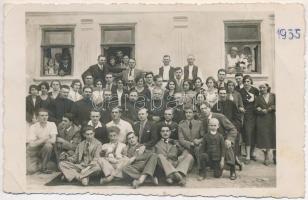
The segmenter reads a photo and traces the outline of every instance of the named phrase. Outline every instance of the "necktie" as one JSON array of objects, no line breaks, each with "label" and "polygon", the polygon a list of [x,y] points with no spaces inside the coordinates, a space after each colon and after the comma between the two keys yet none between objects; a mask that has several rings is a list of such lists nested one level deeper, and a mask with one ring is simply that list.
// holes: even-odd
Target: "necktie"
[{"label": "necktie", "polygon": [[85,149],[85,156],[84,160],[85,164],[89,164],[90,163],[90,159],[89,155],[90,153],[89,148],[89,144],[90,146],[89,142],[86,142]]},{"label": "necktie", "polygon": [[192,122],[190,120],[189,124],[189,128],[191,131],[192,127]]},{"label": "necktie", "polygon": [[144,122],[140,122],[139,136],[139,142],[141,142],[141,140],[144,128]]},{"label": "necktie", "polygon": [[132,76],[132,69],[130,69],[129,76]]}]

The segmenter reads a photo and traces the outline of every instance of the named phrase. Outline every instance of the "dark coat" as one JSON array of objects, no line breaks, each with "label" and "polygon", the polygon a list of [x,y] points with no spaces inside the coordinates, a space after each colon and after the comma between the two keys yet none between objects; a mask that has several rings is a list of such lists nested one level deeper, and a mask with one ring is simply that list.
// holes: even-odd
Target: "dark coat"
[{"label": "dark coat", "polygon": [[60,63],[59,70],[58,69],[59,72],[63,71],[63,75],[71,75],[71,65],[69,64],[66,66],[63,65],[63,63]]},{"label": "dark coat", "polygon": [[[256,98],[255,105],[256,110],[255,111],[257,116],[256,119],[256,127],[257,143],[257,147],[260,148],[271,148],[275,149],[276,147],[276,127],[275,106],[275,94],[271,93],[269,95],[269,100],[267,104],[263,97],[264,96],[259,96]],[[257,111],[258,106],[262,109],[266,109],[268,113],[265,113],[261,111]]]},{"label": "dark coat", "polygon": [[[156,127],[152,122],[149,121],[148,120],[144,126],[143,131],[141,137],[141,138],[139,138],[139,143],[144,145],[149,149],[153,147],[155,147],[154,146],[158,140],[157,132]],[[140,121],[136,122],[135,122],[133,126],[134,131],[138,137],[140,137],[139,135],[140,129]]]},{"label": "dark coat", "polygon": [[241,119],[241,115],[238,109],[237,108],[236,104],[232,101],[228,100],[224,101],[218,101],[212,108],[212,112],[216,113],[220,113],[226,116],[237,128],[239,131],[241,128],[242,123]]},{"label": "dark coat", "polygon": [[[173,80],[174,78],[175,68],[171,66],[170,65],[169,76],[169,80]],[[164,68],[162,65],[159,69],[159,74],[162,78],[163,77],[164,69]]]},{"label": "dark coat", "polygon": [[216,161],[220,161],[221,159],[225,154],[225,145],[223,136],[217,132],[215,135],[208,133],[204,136],[200,147],[200,153],[205,153],[209,156],[210,160]]},{"label": "dark coat", "polygon": [[50,106],[52,108],[50,109],[51,111],[50,121],[52,121],[56,123],[57,124],[61,122],[62,120],[63,115],[66,113],[71,113],[73,104],[74,102],[69,99],[65,98],[62,98],[58,96],[54,101],[53,100]]},{"label": "dark coat", "polygon": [[36,97],[35,106],[33,103],[31,94],[30,96],[29,94],[26,98],[26,118],[27,122],[31,123],[32,121],[33,115],[37,115],[37,113],[41,105],[41,100],[37,95]]},{"label": "dark coat", "polygon": [[105,83],[105,76],[109,71],[109,67],[106,63],[106,66],[105,64],[102,71],[99,66],[97,65],[99,64],[96,64],[91,66],[82,74],[82,78],[84,82],[86,75],[87,73],[88,75],[88,73],[92,75],[94,80],[94,81],[98,79],[101,79],[103,82],[103,86]]},{"label": "dark coat", "polygon": [[81,125],[89,121],[90,119],[90,112],[93,108],[92,101],[90,100],[85,99],[81,99],[81,100],[74,102],[72,108],[72,113],[74,116],[74,120],[75,124],[80,125]]},{"label": "dark coat", "polygon": [[[192,75],[193,79],[191,80],[195,80],[198,76],[198,66],[194,65],[193,66]],[[185,66],[184,67],[184,80],[190,80],[188,79],[189,75],[189,66],[187,65]]]}]

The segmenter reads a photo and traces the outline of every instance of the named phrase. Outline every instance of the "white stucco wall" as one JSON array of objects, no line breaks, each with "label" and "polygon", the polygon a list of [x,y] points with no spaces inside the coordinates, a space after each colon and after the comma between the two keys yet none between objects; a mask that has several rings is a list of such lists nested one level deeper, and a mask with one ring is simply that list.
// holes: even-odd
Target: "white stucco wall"
[{"label": "white stucco wall", "polygon": [[[189,10],[181,8],[169,12],[170,8],[162,9],[150,9],[140,12],[133,9],[121,10],[117,10],[113,7],[104,11],[98,12],[49,12],[52,8],[46,8],[46,12],[28,12],[26,15],[26,29],[27,45],[26,50],[27,64],[27,85],[35,81],[50,80],[50,77],[40,77],[41,51],[41,42],[42,36],[41,25],[75,25],[74,46],[74,66],[73,75],[59,78],[67,81],[73,78],[80,78],[81,73],[88,68],[88,66],[96,63],[97,55],[101,53],[101,24],[115,24],[136,23],[135,30],[135,55],[138,68],[142,68],[156,73],[161,65],[162,56],[165,54],[170,54],[173,66],[184,66],[186,63],[186,56],[189,54],[194,54],[196,58],[196,63],[200,68],[205,78],[209,76],[216,76],[217,70],[224,67],[225,57],[224,34],[224,20],[261,20],[261,65],[262,73],[253,75],[256,81],[265,80],[274,87],[274,16],[272,11],[251,11],[251,6],[231,10],[227,12],[218,9],[212,10],[201,8]],[[187,22],[175,22],[174,17],[184,16],[187,17]],[[93,19],[93,23],[89,24],[82,24],[81,19]],[[174,28],[177,23],[187,26],[186,28]]]}]

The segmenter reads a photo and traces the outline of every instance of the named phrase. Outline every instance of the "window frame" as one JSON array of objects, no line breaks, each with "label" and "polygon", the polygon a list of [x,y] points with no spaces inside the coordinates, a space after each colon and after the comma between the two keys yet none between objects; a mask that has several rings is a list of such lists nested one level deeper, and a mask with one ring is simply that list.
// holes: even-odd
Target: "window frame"
[{"label": "window frame", "polygon": [[[132,57],[136,56],[135,55],[135,35],[136,23],[117,23],[113,24],[100,24],[100,31],[101,29],[100,36],[101,40],[100,44],[101,48],[101,53],[104,54],[104,49],[107,49],[111,47],[130,47],[132,50]],[[123,30],[130,30],[132,31],[132,35],[131,42],[127,42],[109,43],[104,43],[104,32],[105,30],[110,31]]]},{"label": "window frame", "polygon": [[[40,60],[41,58],[40,67],[40,77],[62,77],[59,75],[44,75],[44,65],[43,67],[44,61],[44,49],[48,47],[51,48],[72,48],[71,68],[71,74],[65,76],[73,76],[74,70],[74,56],[75,36],[75,29],[76,25],[75,24],[72,24],[68,25],[42,25],[40,26],[42,35],[40,49],[41,53]],[[67,31],[71,32],[71,44],[46,44],[45,41],[45,33],[49,31],[52,32],[63,32]]]},{"label": "window frame", "polygon": [[[257,60],[254,61],[257,62],[257,63],[255,72],[250,72],[247,74],[262,74],[261,49],[262,45],[261,36],[261,26],[262,20],[225,20],[223,21],[224,25],[224,38],[225,66],[224,66],[227,71],[227,68],[226,63],[227,63],[226,59],[228,51],[227,50],[227,45],[234,44],[241,44],[239,43],[246,44],[250,44],[255,43],[259,47]],[[228,28],[231,27],[244,27],[247,26],[256,26],[257,30],[257,38],[255,39],[243,39],[231,40],[229,39]],[[232,73],[227,73],[230,74],[234,74]]]}]

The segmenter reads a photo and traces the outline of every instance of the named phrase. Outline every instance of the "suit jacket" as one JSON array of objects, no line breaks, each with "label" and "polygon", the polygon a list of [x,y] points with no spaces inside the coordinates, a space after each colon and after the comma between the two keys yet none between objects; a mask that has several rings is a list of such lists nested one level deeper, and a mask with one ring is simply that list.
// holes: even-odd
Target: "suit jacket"
[{"label": "suit jacket", "polygon": [[168,160],[177,161],[179,156],[182,154],[184,149],[183,148],[181,145],[179,145],[178,141],[170,139],[169,139],[168,143],[165,143],[162,139],[160,140],[159,140],[155,146],[155,153],[157,154],[161,154],[165,156]]},{"label": "suit jacket", "polygon": [[207,153],[209,156],[211,160],[215,160],[219,161],[225,154],[225,145],[223,136],[219,133],[218,132],[214,135],[207,133],[203,138],[203,140],[200,147],[200,153]]},{"label": "suit jacket", "polygon": [[99,66],[97,65],[99,64],[96,64],[91,66],[82,74],[82,78],[84,82],[86,75],[87,73],[88,75],[88,73],[92,75],[94,80],[94,81],[98,79],[101,79],[103,82],[103,86],[105,83],[105,75],[109,72],[109,68],[108,64],[105,64],[103,68],[103,70],[101,70]]},{"label": "suit jacket", "polygon": [[[175,79],[174,78],[175,68],[171,66],[170,65],[169,76],[169,80]],[[159,69],[159,75],[163,77],[164,70],[164,66],[161,66]]]},{"label": "suit jacket", "polygon": [[[130,69],[127,69],[123,71],[122,74],[122,80],[126,82],[128,82],[128,80]],[[135,78],[143,75],[141,74],[143,73],[142,70],[138,69],[135,68],[134,71],[133,77]]]},{"label": "suit jacket", "polygon": [[148,121],[145,124],[142,133],[141,138],[139,134],[140,132],[140,121],[137,122],[135,122],[133,126],[134,131],[139,138],[140,144],[141,144],[145,145],[148,149],[153,147],[156,143],[158,139],[157,131],[155,126],[152,122]]},{"label": "suit jacket", "polygon": [[[172,121],[171,120],[171,124],[169,126],[171,129],[171,133],[170,138],[176,140],[178,140],[178,124],[176,122]],[[160,140],[161,137],[159,131],[163,125],[166,125],[165,121],[160,121],[162,122],[157,123],[157,134]]]},{"label": "suit jacket", "polygon": [[242,124],[241,115],[238,109],[237,108],[236,104],[232,101],[228,100],[224,101],[218,101],[212,108],[212,112],[216,113],[220,113],[224,115],[236,126],[239,131],[240,129]]},{"label": "suit jacket", "polygon": [[58,133],[57,137],[59,137],[63,139],[72,144],[71,147],[74,149],[76,149],[77,145],[81,142],[81,138],[80,129],[79,127],[73,124],[71,128],[67,131],[66,130],[61,122],[58,126]]},{"label": "suit jacket", "polygon": [[[210,118],[216,118],[219,122],[219,127],[218,132],[222,134],[224,137],[224,138],[229,140],[234,143],[237,136],[238,132],[236,128],[228,118],[222,114],[218,113],[212,113],[212,117]],[[204,118],[206,119],[202,119],[203,126],[206,133],[208,132],[208,118]]]},{"label": "suit jacket", "polygon": [[[102,149],[102,147],[101,143],[96,139],[94,137],[90,143],[89,148],[90,157],[92,162],[93,162],[97,161],[100,157],[100,153]],[[75,153],[72,157],[74,162],[75,163],[79,164],[83,162],[83,156],[85,152],[86,142],[86,140],[83,140],[77,147]]]},{"label": "suit jacket", "polygon": [[52,121],[56,123],[57,124],[61,122],[62,120],[63,115],[66,113],[71,113],[73,104],[74,102],[68,99],[64,98],[62,98],[58,96],[53,102],[52,100],[51,108],[51,112],[50,121]]},{"label": "suit jacket", "polygon": [[[259,90],[257,88],[253,87],[251,87],[248,94],[248,92],[245,89],[245,88],[240,89],[240,93],[242,97],[244,107],[246,111],[245,114],[253,113],[254,111],[254,103],[256,98],[259,94]],[[251,98],[254,98],[254,101],[250,102],[249,101]],[[254,97],[251,97],[253,96],[249,94],[250,93],[254,95]]]},{"label": "suit jacket", "polygon": [[26,118],[27,122],[31,123],[32,121],[33,116],[35,113],[36,115],[38,111],[41,106],[41,98],[38,96],[36,96],[35,106],[33,103],[31,94],[30,96],[29,94],[26,98]]},{"label": "suit jacket", "polygon": [[62,75],[70,75],[71,73],[71,65],[69,64],[66,66],[63,65],[63,63],[60,63],[59,70],[58,69],[59,72],[62,71],[65,73]]},{"label": "suit jacket", "polygon": [[145,151],[141,154],[138,152],[140,148],[145,148],[145,146],[139,143],[138,143],[134,146],[127,145],[124,150],[124,155],[128,157],[128,158],[135,157],[135,161],[144,161],[146,162],[151,154],[153,154],[154,153],[150,150],[143,150]]},{"label": "suit jacket", "polygon": [[74,120],[75,124],[80,125],[81,125],[89,121],[90,119],[90,111],[91,111],[93,107],[92,102],[91,100],[81,99],[81,100],[74,102],[72,108],[72,113],[74,116]]},{"label": "suit jacket", "polygon": [[[194,65],[193,66],[192,75],[193,79],[191,80],[195,80],[198,76],[198,66]],[[184,67],[184,80],[190,80],[188,79],[189,75],[189,66],[187,65],[185,66]]]},{"label": "suit jacket", "polygon": [[193,142],[194,139],[202,140],[202,138],[204,135],[205,134],[203,126],[201,121],[192,119],[194,120],[191,120],[192,125],[192,129],[189,128],[189,122],[188,120],[184,120],[179,123],[178,133],[179,139],[180,144],[186,149],[190,150],[191,148],[190,143]]}]

